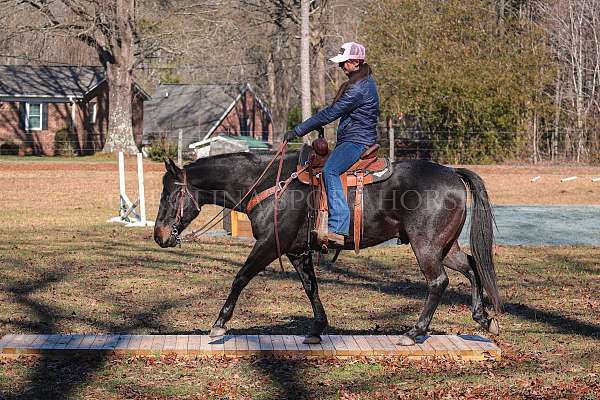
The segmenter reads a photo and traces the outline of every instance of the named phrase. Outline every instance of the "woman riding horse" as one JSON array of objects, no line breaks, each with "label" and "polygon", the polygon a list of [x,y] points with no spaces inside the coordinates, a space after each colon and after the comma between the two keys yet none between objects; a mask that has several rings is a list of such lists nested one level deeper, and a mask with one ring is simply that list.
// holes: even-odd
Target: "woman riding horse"
[{"label": "woman riding horse", "polygon": [[372,76],[370,67],[365,61],[365,47],[358,43],[350,42],[342,45],[339,54],[329,60],[340,66],[349,79],[339,89],[331,105],[295,127],[293,131],[287,132],[283,138],[288,141],[298,136],[303,136],[341,117],[337,133],[337,145],[329,157],[323,169],[323,175],[327,192],[329,214],[328,225],[328,242],[343,247],[345,239],[349,235],[350,213],[340,176],[359,159],[362,153],[377,140],[376,126],[379,113],[379,101],[376,84]]}]

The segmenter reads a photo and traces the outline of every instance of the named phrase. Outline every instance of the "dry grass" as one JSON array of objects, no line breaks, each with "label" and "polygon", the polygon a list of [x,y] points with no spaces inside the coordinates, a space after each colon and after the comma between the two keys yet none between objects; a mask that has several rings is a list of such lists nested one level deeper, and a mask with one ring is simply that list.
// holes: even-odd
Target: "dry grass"
[{"label": "dry grass", "polygon": [[[592,178],[600,178],[600,167],[560,166],[501,166],[466,166],[481,175],[486,183],[492,201],[496,204],[545,204],[549,205],[572,204],[600,204],[600,181],[592,182]],[[564,182],[560,182],[561,178],[577,176],[576,180]],[[537,176],[541,177],[533,183],[531,179]]]},{"label": "dry grass", "polygon": [[[397,360],[234,360],[154,358],[95,359],[89,360],[24,359],[0,362],[0,398],[85,398],[104,399],[127,398],[312,398],[572,398],[597,399],[600,388],[600,300],[600,247],[508,247],[500,246],[496,255],[500,286],[507,303],[507,312],[499,317],[503,334],[497,339],[504,353],[503,362],[468,364],[448,361],[412,362]],[[233,277],[250,249],[249,244],[219,239],[208,239],[179,249],[161,250],[151,241],[151,229],[127,229],[104,221],[116,214],[117,182],[116,166],[109,163],[0,162],[0,178],[3,220],[0,230],[0,334],[23,332],[99,332],[176,333],[207,332],[224,301]],[[331,321],[330,333],[399,333],[414,323],[424,300],[425,286],[411,251],[405,247],[365,250],[358,256],[348,253],[334,266],[324,265],[318,268],[321,296]],[[251,282],[242,295],[230,325],[233,332],[304,333],[310,323],[311,309],[298,280],[286,263],[287,274],[280,274],[275,264]],[[463,278],[451,272],[451,285],[431,325],[434,332],[459,333],[481,333],[469,315],[470,290]],[[155,215],[163,166],[147,163],[145,167],[149,215]],[[485,178],[492,193],[498,193],[495,179],[488,167],[475,167]]]}]

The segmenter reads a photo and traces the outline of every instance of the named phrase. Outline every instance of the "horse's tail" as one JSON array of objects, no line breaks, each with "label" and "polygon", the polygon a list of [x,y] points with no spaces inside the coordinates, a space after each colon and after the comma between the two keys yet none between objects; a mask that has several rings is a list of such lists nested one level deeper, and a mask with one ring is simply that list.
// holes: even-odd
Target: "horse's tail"
[{"label": "horse's tail", "polygon": [[497,278],[493,260],[493,251],[492,247],[494,238],[493,227],[495,224],[494,216],[483,180],[475,172],[462,168],[456,168],[455,170],[463,180],[468,188],[472,196],[470,231],[470,244],[472,256],[474,257],[476,268],[476,272],[479,276],[487,293],[490,298],[495,310],[501,313],[503,307],[497,284]]}]

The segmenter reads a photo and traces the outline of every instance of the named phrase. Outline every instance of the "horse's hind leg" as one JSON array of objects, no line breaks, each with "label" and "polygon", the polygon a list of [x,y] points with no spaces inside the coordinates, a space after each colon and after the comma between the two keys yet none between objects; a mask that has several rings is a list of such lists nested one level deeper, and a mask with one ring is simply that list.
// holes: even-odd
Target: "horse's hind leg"
[{"label": "horse's hind leg", "polygon": [[327,325],[327,317],[319,296],[317,282],[314,270],[314,266],[310,255],[295,256],[288,253],[287,255],[295,268],[302,282],[305,291],[311,303],[314,316],[313,324],[310,331],[309,335],[305,337],[304,343],[309,344],[314,344],[322,342],[320,337]]},{"label": "horse's hind leg", "polygon": [[435,249],[436,246],[431,244],[415,245],[413,242],[413,249],[420,267],[426,279],[428,287],[428,295],[423,310],[420,315],[417,324],[408,332],[400,337],[399,345],[413,345],[417,336],[424,335],[427,331],[433,315],[448,284],[448,277],[442,265],[443,253],[442,247]]},{"label": "horse's hind leg", "polygon": [[470,281],[472,294],[472,316],[474,320],[491,333],[497,335],[499,332],[499,327],[496,320],[488,317],[483,301],[483,291],[480,279],[476,271],[474,258],[461,250],[456,241],[443,261],[443,265],[461,273]]},{"label": "horse's hind leg", "polygon": [[226,328],[225,324],[229,321],[232,316],[237,300],[242,290],[246,287],[250,280],[269,265],[276,257],[271,247],[264,244],[266,242],[257,242],[253,248],[244,264],[235,277],[229,294],[227,299],[221,310],[217,319],[213,325],[209,336],[220,336],[226,334]]}]

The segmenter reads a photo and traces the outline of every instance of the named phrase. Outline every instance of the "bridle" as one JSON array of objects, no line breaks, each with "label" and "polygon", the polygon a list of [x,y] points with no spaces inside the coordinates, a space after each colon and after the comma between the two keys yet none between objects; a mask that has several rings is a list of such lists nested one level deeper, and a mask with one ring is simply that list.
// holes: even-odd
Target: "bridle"
[{"label": "bridle", "polygon": [[183,177],[182,182],[175,182],[175,185],[180,186],[177,196],[176,214],[175,221],[172,225],[170,235],[174,237],[176,241],[176,244],[180,246],[182,242],[182,239],[178,230],[177,226],[180,224],[183,217],[184,209],[184,200],[186,196],[190,198],[192,202],[198,211],[200,211],[200,207],[196,199],[189,189],[187,181],[187,173],[185,169],[182,169],[182,173]]},{"label": "bridle", "polygon": [[[273,163],[280,157],[276,179],[276,183],[279,184],[281,175],[284,157],[287,147],[287,141],[283,141],[280,148],[254,183],[236,204],[226,213],[224,208],[200,228],[189,233],[182,237],[176,226],[181,223],[184,211],[184,200],[186,196],[190,198],[198,211],[200,211],[200,207],[195,197],[189,189],[187,178],[187,173],[185,169],[181,169],[183,176],[181,181],[174,184],[181,187],[177,196],[177,203],[176,208],[177,212],[175,221],[172,225],[170,235],[175,238],[177,246],[182,244],[183,240],[187,242],[196,240],[220,222],[234,210],[236,210],[242,203],[255,189],[260,183]],[[278,230],[278,206],[279,196],[275,195],[274,223],[277,252],[281,269],[283,270]],[[286,185],[281,189],[285,190]]]}]

